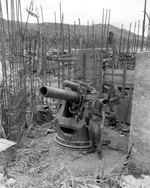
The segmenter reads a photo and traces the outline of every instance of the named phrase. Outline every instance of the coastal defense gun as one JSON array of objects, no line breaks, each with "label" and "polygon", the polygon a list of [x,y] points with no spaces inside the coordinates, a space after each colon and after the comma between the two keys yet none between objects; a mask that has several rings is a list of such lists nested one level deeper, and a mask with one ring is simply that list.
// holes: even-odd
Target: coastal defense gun
[{"label": "coastal defense gun", "polygon": [[86,120],[84,114],[86,103],[88,101],[88,97],[90,94],[94,89],[88,84],[81,81],[72,82],[67,80],[63,82],[63,85],[65,89],[61,89],[44,86],[40,88],[40,94],[44,97],[45,97],[62,100],[62,103],[60,108],[56,116],[57,127],[57,131],[54,138],[57,143],[64,146],[73,148],[82,149],[87,149],[91,146],[89,138],[88,129],[86,125]]}]

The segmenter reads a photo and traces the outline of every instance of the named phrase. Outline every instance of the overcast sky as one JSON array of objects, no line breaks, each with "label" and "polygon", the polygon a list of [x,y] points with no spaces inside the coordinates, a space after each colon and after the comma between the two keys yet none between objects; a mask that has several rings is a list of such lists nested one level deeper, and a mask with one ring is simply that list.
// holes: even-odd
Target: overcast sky
[{"label": "overcast sky", "polygon": [[[60,4],[61,2],[61,8],[64,13],[64,23],[66,23],[73,24],[75,20],[77,24],[78,22],[78,18],[80,18],[82,24],[86,25],[88,20],[90,24],[93,20],[95,24],[101,23],[102,21],[102,14],[103,8],[105,9],[105,13],[106,13],[106,9],[111,10],[110,23],[111,24],[118,27],[121,27],[122,22],[124,26],[124,28],[129,28],[130,22],[132,23],[132,28],[134,25],[135,21],[141,20],[142,23],[143,16],[144,4],[145,0],[34,0],[34,8],[37,8],[40,16],[40,22],[41,20],[41,4],[43,11],[44,21],[49,22],[54,22],[54,12],[56,12],[57,23],[58,22],[60,22],[59,10]],[[27,15],[26,8],[29,7],[31,0],[21,0],[22,9],[23,21],[26,21]],[[150,11],[150,0],[147,0],[147,12],[149,15]],[[34,22],[37,20],[31,16],[29,20],[29,22]],[[4,7],[5,1],[6,0],[1,0],[3,5],[3,10],[5,9]],[[146,19],[146,23],[148,23],[148,19]]]}]

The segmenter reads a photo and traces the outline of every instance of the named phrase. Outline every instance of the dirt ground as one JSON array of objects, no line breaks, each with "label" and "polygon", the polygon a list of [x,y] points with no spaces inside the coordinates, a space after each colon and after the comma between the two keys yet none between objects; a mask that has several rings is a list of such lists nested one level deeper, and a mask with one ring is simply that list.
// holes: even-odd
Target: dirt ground
[{"label": "dirt ground", "polygon": [[35,128],[31,131],[24,143],[24,146],[18,150],[16,160],[12,162],[9,166],[7,170],[7,178],[2,177],[2,175],[0,172],[0,188],[68,188],[135,188],[135,187],[139,188],[143,187],[148,188],[150,187],[150,176],[142,176],[137,179],[132,175],[126,174],[122,171],[124,163],[126,159],[128,148],[128,144],[129,134],[124,135],[117,131],[109,127],[105,126],[103,130],[103,141],[110,140],[111,143],[108,145],[103,145],[103,159],[99,160],[96,153],[90,154],[87,155],[85,151],[78,150],[74,150],[67,148],[62,147],[54,141],[54,137],[55,133],[51,133],[48,131],[50,126],[48,123],[46,126],[41,125],[41,127]]},{"label": "dirt ground", "polygon": [[[110,128],[105,127],[103,131],[103,139],[112,141],[109,146],[103,146],[103,159],[99,160],[96,153],[90,154],[87,155],[85,151],[79,151],[61,147],[54,141],[54,133],[45,134],[44,132],[39,135],[33,131],[34,133],[30,135],[24,144],[25,146],[18,151],[17,157],[16,161],[9,166],[8,170],[8,174],[16,180],[16,188],[30,188],[34,187],[38,188],[55,187],[61,187],[61,183],[67,179],[84,178],[91,178],[95,179],[99,175],[103,173],[103,175],[108,173],[127,153],[128,139],[128,135],[124,136],[118,132]],[[43,128],[46,130],[48,127]]]}]

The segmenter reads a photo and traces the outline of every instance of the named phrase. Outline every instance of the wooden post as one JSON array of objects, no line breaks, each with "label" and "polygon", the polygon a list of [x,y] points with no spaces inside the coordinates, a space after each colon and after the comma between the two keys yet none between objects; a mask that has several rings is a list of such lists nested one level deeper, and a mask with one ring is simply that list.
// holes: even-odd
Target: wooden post
[{"label": "wooden post", "polygon": [[102,92],[103,78],[103,53],[101,50],[100,56],[99,69],[99,98],[102,98]]},{"label": "wooden post", "polygon": [[68,23],[68,51],[69,55],[71,51],[71,47],[70,34],[70,28]]},{"label": "wooden post", "polygon": [[104,9],[103,7],[102,20],[102,25],[101,38],[101,49],[103,48],[103,44],[104,38],[103,40],[104,30],[103,32],[104,26]]},{"label": "wooden post", "polygon": [[123,71],[122,84],[122,89],[121,98],[124,99],[125,99],[125,89],[126,75],[126,61],[124,62]]},{"label": "wooden post", "polygon": [[136,53],[138,51],[139,43],[139,36],[140,24],[140,19],[138,22],[138,29],[137,38],[136,49]]},{"label": "wooden post", "polygon": [[143,10],[144,14],[143,21],[142,34],[142,38],[141,47],[141,51],[143,51],[144,44],[144,40],[145,26],[145,21],[146,13],[145,15],[146,11],[146,8],[147,0],[145,0],[144,7],[144,12]]},{"label": "wooden post", "polygon": [[92,50],[94,51],[95,48],[94,43],[95,42],[94,39],[94,21],[92,21]]},{"label": "wooden post", "polygon": [[131,28],[132,24],[130,23],[128,36],[127,47],[126,52],[129,53],[130,51],[130,40]]},{"label": "wooden post", "polygon": [[136,27],[137,22],[135,20],[134,31],[132,45],[132,52],[136,51],[135,50],[136,37],[135,35]]},{"label": "wooden post", "polygon": [[82,69],[83,81],[87,80],[86,79],[86,53],[84,51],[83,56],[83,67],[82,65],[83,71]]},{"label": "wooden post", "polygon": [[120,40],[119,47],[119,55],[121,51],[122,41],[122,37],[123,29],[123,25],[122,23],[121,30]]},{"label": "wooden post", "polygon": [[75,54],[76,52],[76,22],[74,20],[74,42]]},{"label": "wooden post", "polygon": [[72,79],[70,78],[73,77],[75,76],[73,75],[71,75],[72,66],[72,62],[69,61],[68,64],[68,80]]},{"label": "wooden post", "polygon": [[[107,31],[106,40],[107,40],[109,35],[109,31],[110,23],[110,14],[111,10],[109,8],[108,21],[108,25],[107,23],[108,26]],[[108,42],[106,41],[107,43],[107,49],[108,47]]]},{"label": "wooden post", "polygon": [[57,36],[57,23],[56,16],[56,12],[54,12],[55,25],[55,36]]},{"label": "wooden post", "polygon": [[58,60],[57,65],[57,71],[58,83],[58,88],[60,88],[60,62]]},{"label": "wooden post", "polygon": [[61,64],[62,65],[61,70],[62,74],[60,75],[62,76],[61,80],[63,89],[64,89],[63,83],[65,79],[65,64],[64,63],[66,62],[62,61]]},{"label": "wooden post", "polygon": [[[104,34],[103,32],[104,36],[103,34],[104,40],[104,45],[105,47],[105,43],[107,35],[106,29],[107,25],[107,21],[108,9],[106,9],[105,21],[104,26]],[[105,34],[106,32],[106,36]]]},{"label": "wooden post", "polygon": [[96,79],[97,75],[96,72],[97,74],[96,63],[97,63],[96,58],[97,54],[95,52],[94,54],[93,58],[94,56],[93,61],[93,78],[94,86],[98,85],[96,83]]}]

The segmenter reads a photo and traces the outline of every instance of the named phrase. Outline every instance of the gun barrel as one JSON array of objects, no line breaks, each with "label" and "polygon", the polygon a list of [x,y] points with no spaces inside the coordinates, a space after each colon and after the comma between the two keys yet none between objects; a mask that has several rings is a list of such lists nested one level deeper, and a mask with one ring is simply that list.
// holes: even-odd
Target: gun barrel
[{"label": "gun barrel", "polygon": [[42,86],[39,91],[41,95],[45,97],[50,98],[65,100],[75,101],[79,100],[80,96],[75,92],[69,90],[65,90],[51,87],[43,86]]},{"label": "gun barrel", "polygon": [[63,82],[63,86],[66,87],[68,87],[72,89],[79,90],[80,86],[78,83],[73,82],[66,80]]}]

